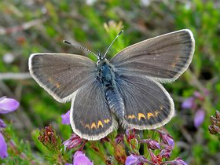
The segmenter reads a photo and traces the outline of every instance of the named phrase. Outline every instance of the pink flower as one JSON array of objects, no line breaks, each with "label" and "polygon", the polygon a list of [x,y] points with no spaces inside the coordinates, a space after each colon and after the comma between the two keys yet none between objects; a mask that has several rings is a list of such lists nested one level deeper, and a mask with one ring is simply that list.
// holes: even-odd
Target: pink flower
[{"label": "pink flower", "polygon": [[143,157],[144,156],[138,155],[131,154],[131,155],[126,158],[125,165],[143,165],[144,163],[151,164],[153,163],[151,162]]},{"label": "pink flower", "polygon": [[160,153],[160,156],[163,158],[170,158],[171,157],[172,149],[171,147],[167,147],[163,149],[162,149]]},{"label": "pink flower", "polygon": [[193,106],[195,98],[194,97],[191,97],[187,98],[187,99],[183,101],[182,106],[183,109],[191,109]]},{"label": "pink flower", "polygon": [[151,150],[149,150],[151,159],[153,164],[158,165],[160,165],[162,162],[162,157],[160,155],[156,156]]},{"label": "pink flower", "polygon": [[174,142],[173,137],[172,137],[168,134],[162,131],[158,130],[159,133],[162,141],[164,141],[162,142],[172,148],[174,147]]},{"label": "pink flower", "polygon": [[84,153],[81,151],[76,151],[73,157],[73,163],[71,164],[72,163],[67,163],[64,165],[93,165],[93,161],[92,163],[88,158],[89,157],[86,157]]},{"label": "pink flower", "polygon": [[1,98],[0,99],[0,113],[4,114],[7,113],[11,112],[15,110],[19,107],[19,102],[14,99],[3,97]]},{"label": "pink flower", "polygon": [[70,110],[66,113],[61,115],[62,120],[62,124],[69,125],[70,123]]},{"label": "pink flower", "polygon": [[0,129],[3,128],[7,127],[6,126],[6,125],[2,119],[0,119]]},{"label": "pink flower", "polygon": [[2,158],[2,159],[7,157],[8,156],[7,149],[7,145],[3,136],[0,131],[0,158]]},{"label": "pink flower", "polygon": [[67,140],[63,142],[64,146],[69,149],[71,149],[77,147],[83,143],[84,141],[85,143],[85,140],[80,138],[79,136],[73,133],[70,138],[70,139]]},{"label": "pink flower", "polygon": [[[19,107],[19,102],[14,99],[3,97],[1,97],[0,100],[0,113],[5,114],[11,112],[15,110]],[[0,133],[0,156],[2,159],[8,156],[7,149],[7,145],[3,136],[1,132]],[[0,119],[0,129],[6,127],[6,125],[3,120]]]},{"label": "pink flower", "polygon": [[200,109],[196,111],[194,119],[194,125],[197,129],[203,122],[205,117],[205,113],[203,109]]},{"label": "pink flower", "polygon": [[126,131],[127,141],[130,142],[132,138],[133,139],[134,139],[136,135],[135,133],[135,129],[127,129]]},{"label": "pink flower", "polygon": [[140,140],[141,143],[147,143],[148,148],[153,150],[158,149],[160,149],[160,144],[158,143],[159,142],[151,139],[146,139],[144,140]]},{"label": "pink flower", "polygon": [[124,138],[123,134],[118,134],[120,135],[117,135],[115,139],[115,143],[118,144],[122,142],[123,142]]},{"label": "pink flower", "polygon": [[177,159],[172,161],[172,162],[169,163],[172,165],[187,165],[187,163],[182,160],[183,159],[178,158]]},{"label": "pink flower", "polygon": [[76,151],[74,155],[73,165],[93,165],[93,161],[92,163],[88,158],[89,157],[86,157],[84,153],[81,151]]}]

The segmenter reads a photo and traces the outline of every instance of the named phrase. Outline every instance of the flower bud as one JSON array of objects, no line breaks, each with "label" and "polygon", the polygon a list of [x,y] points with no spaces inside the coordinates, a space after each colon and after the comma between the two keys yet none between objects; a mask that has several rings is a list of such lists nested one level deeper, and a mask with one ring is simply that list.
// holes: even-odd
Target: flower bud
[{"label": "flower bud", "polygon": [[166,133],[162,131],[160,131],[158,130],[159,133],[162,141],[163,141],[163,143],[171,147],[172,149],[174,146],[174,142],[173,137]]},{"label": "flower bud", "polygon": [[140,140],[141,143],[147,143],[148,148],[153,150],[158,149],[160,149],[160,145],[157,141],[150,139],[146,139],[144,140]]},{"label": "flower bud", "polygon": [[86,142],[86,140],[82,139],[77,135],[73,133],[70,138],[63,142],[64,146],[68,149],[70,149],[75,148],[79,146],[84,142]]},{"label": "flower bud", "polygon": [[61,146],[61,142],[60,138],[53,129],[51,125],[47,126],[43,129],[41,129],[40,134],[40,136],[38,138],[44,146],[45,146],[50,150],[54,151],[58,151],[59,150]]},{"label": "flower bud", "polygon": [[173,162],[168,163],[171,165],[187,165],[187,163],[182,160],[183,159],[178,158],[177,159],[172,161]]}]

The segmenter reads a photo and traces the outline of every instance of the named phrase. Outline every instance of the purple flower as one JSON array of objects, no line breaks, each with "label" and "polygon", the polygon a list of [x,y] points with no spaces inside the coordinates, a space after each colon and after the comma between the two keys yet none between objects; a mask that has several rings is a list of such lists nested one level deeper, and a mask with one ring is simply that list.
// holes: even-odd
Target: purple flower
[{"label": "purple flower", "polygon": [[132,154],[126,158],[126,160],[125,165],[131,165],[137,162],[138,160],[137,156],[136,156]]},{"label": "purple flower", "polygon": [[85,140],[80,138],[79,136],[73,133],[70,138],[70,139],[67,140],[63,142],[64,146],[69,149],[71,149],[77,147],[84,142],[85,142]]},{"label": "purple flower", "polygon": [[2,159],[7,157],[8,156],[7,149],[7,145],[3,136],[0,131],[0,158],[2,158]]},{"label": "purple flower", "polygon": [[0,119],[0,129],[3,128],[7,127],[6,126],[6,125],[3,120]]},{"label": "purple flower", "polygon": [[170,158],[171,157],[172,149],[171,147],[166,147],[166,148],[161,150],[160,155],[162,158]]},{"label": "purple flower", "polygon": [[88,158],[89,157],[86,157],[84,153],[81,151],[76,151],[74,155],[73,165],[93,165],[93,161],[92,163]]},{"label": "purple flower", "polygon": [[153,164],[157,165],[161,164],[162,160],[163,159],[159,156],[157,156],[150,150],[149,149],[150,156],[153,163]]},{"label": "purple flower", "polygon": [[193,107],[194,101],[194,97],[191,97],[187,98],[187,99],[183,101],[182,106],[183,109],[191,109]]},{"label": "purple flower", "polygon": [[70,123],[70,110],[66,113],[61,115],[62,120],[62,124],[69,125]]},{"label": "purple flower", "polygon": [[[1,97],[0,100],[0,113],[4,114],[7,113],[11,112],[15,110],[19,107],[19,102],[14,99],[3,97]],[[0,133],[0,158],[2,158],[2,159],[7,157],[8,156],[7,149],[7,145],[3,136],[1,132]],[[3,120],[0,119],[0,129],[6,127],[6,125]]]},{"label": "purple flower", "polygon": [[11,112],[15,110],[19,107],[19,102],[14,99],[3,97],[1,98],[0,99],[0,113],[4,114],[7,113]]},{"label": "purple flower", "polygon": [[194,95],[196,98],[202,98],[203,97],[200,92],[196,91],[195,90]]},{"label": "purple flower", "polygon": [[158,141],[153,140],[149,139],[144,139],[146,140],[140,140],[141,143],[147,143],[148,147],[149,148],[153,150],[158,149],[160,149],[160,143],[159,145]]},{"label": "purple flower", "polygon": [[127,129],[126,131],[127,141],[130,143],[131,140],[135,138],[136,134],[135,133],[135,129]]},{"label": "purple flower", "polygon": [[141,160],[142,157],[140,156],[131,154],[131,155],[126,158],[125,165],[142,165],[143,163]]},{"label": "purple flower", "polygon": [[206,95],[207,97],[209,95],[209,91],[207,89],[203,89],[203,94],[202,94],[199,92],[198,91],[194,92],[194,96],[202,101],[204,101]]},{"label": "purple flower", "polygon": [[124,138],[123,134],[118,134],[120,135],[117,135],[115,139],[115,143],[118,144],[122,142],[123,142]]},{"label": "purple flower", "polygon": [[172,162],[169,163],[172,165],[187,165],[187,163],[182,160],[183,159],[178,158],[177,159],[172,161]]},{"label": "purple flower", "polygon": [[162,131],[160,131],[158,130],[159,133],[162,141],[164,141],[162,142],[172,148],[174,147],[174,142],[173,137],[172,137],[168,134]]},{"label": "purple flower", "polygon": [[205,117],[205,113],[203,109],[200,109],[196,111],[194,119],[194,125],[197,129],[203,122]]}]

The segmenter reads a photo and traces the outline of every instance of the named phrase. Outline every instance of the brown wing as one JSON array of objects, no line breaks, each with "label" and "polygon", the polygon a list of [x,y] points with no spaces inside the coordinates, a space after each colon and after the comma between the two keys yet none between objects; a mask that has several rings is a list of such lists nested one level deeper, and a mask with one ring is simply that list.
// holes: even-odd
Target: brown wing
[{"label": "brown wing", "polygon": [[105,98],[105,94],[101,83],[96,80],[95,80],[91,83],[89,83],[78,90],[73,98],[72,103],[70,117],[71,125],[74,132],[82,138],[89,140],[98,140],[106,136],[116,128],[117,128],[117,123],[110,112],[109,107],[107,103]]},{"label": "brown wing", "polygon": [[95,78],[96,65],[93,61],[86,57],[78,55],[71,54],[57,53],[39,53],[37,54],[32,54],[29,59],[29,69],[32,76],[38,83],[42,87],[58,101],[63,102],[70,101],[74,92],[79,88],[88,83],[92,82]]},{"label": "brown wing", "polygon": [[171,82],[177,79],[188,67],[192,60],[193,55],[195,46],[195,43],[192,32],[186,29],[184,30],[177,31],[146,40],[130,46],[124,49],[111,59],[111,63],[115,66],[116,71],[121,74],[129,74],[152,77],[160,82]]},{"label": "brown wing", "polygon": [[154,129],[163,125],[170,121],[174,114],[174,104],[172,99],[168,93],[161,84],[154,80],[147,78],[135,76],[126,76],[122,75],[117,78],[117,86],[120,94],[123,99],[124,105],[125,106],[124,111],[124,119],[122,122],[125,126],[141,130],[146,129]]}]

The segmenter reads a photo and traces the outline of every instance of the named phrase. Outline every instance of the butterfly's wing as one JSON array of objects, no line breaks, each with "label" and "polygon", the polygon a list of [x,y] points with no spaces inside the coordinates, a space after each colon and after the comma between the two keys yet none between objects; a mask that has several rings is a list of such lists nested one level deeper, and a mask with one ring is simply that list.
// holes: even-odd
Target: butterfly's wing
[{"label": "butterfly's wing", "polygon": [[154,80],[149,78],[134,76],[121,76],[116,79],[117,88],[120,94],[123,99],[124,105],[124,118],[122,122],[125,127],[129,127],[141,130],[146,129],[154,129],[163,125],[170,121],[174,114],[174,104],[172,99],[168,93],[161,84]]},{"label": "butterfly's wing", "polygon": [[99,81],[96,80],[90,83],[89,83],[78,90],[76,92],[73,98],[72,103],[70,115],[70,119],[72,128],[74,132],[82,138],[89,140],[98,140],[106,136],[116,128],[117,128],[117,123],[114,119],[110,112],[108,105],[105,98],[105,94],[101,84]]},{"label": "butterfly's wing", "polygon": [[195,47],[195,43],[192,32],[186,29],[184,30],[177,31],[146,40],[130,46],[124,49],[111,59],[111,63],[115,66],[116,70],[121,74],[130,74],[151,77],[158,81],[163,83],[166,82],[171,82],[177,79],[188,67],[192,60],[193,55]]},{"label": "butterfly's wing", "polygon": [[71,54],[57,53],[39,53],[35,54],[32,54],[29,59],[29,69],[32,76],[39,84],[42,87],[58,101],[61,102],[66,102],[71,100],[75,91],[79,88],[88,83],[92,82],[95,78],[96,65],[93,61],[86,57],[78,55]]}]

